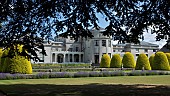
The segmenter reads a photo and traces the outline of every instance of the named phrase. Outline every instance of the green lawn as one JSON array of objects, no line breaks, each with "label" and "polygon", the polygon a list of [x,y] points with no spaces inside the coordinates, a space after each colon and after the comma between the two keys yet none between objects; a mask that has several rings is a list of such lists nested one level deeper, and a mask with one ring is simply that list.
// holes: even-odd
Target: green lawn
[{"label": "green lawn", "polygon": [[170,94],[170,75],[162,75],[160,76],[127,76],[107,77],[98,77],[78,78],[65,78],[45,79],[29,79],[9,80],[0,80],[0,90],[1,90],[6,93],[10,96],[61,96],[94,96],[94,95],[98,96],[102,95],[109,96],[114,96],[112,95],[119,96],[137,96],[142,96],[146,95],[155,96],[167,96],[167,94]]}]

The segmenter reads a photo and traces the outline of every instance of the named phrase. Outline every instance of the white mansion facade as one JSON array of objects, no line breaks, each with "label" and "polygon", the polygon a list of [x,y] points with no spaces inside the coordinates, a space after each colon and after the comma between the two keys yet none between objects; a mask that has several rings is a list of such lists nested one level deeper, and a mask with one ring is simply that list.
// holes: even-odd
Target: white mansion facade
[{"label": "white mansion facade", "polygon": [[42,60],[36,63],[68,63],[66,64],[73,63],[99,63],[101,58],[103,54],[109,54],[110,57],[112,57],[112,55],[117,53],[123,56],[124,53],[127,52],[127,51],[132,53],[136,58],[140,53],[144,53],[148,55],[149,56],[156,52],[158,49],[159,51],[159,46],[157,45],[145,42],[141,42],[141,43],[137,45],[135,44],[112,44],[113,40],[111,36],[110,37],[102,35],[102,33],[101,32],[105,30],[101,28],[99,29],[101,30],[91,29],[91,31],[94,37],[92,38],[79,38],[77,41],[70,37],[66,38],[58,37],[56,37],[54,41],[49,41],[51,42],[44,41],[44,45],[47,55],[48,56],[44,56],[40,54],[38,56]]}]

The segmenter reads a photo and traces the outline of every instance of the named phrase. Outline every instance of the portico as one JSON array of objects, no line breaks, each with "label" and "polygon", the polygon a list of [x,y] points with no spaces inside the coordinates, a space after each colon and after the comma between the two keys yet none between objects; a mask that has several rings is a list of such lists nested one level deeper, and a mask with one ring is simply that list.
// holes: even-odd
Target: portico
[{"label": "portico", "polygon": [[75,63],[80,62],[84,62],[84,54],[83,56],[84,52],[74,52],[62,51],[64,52],[61,51],[59,52],[52,52],[52,61],[51,59],[52,63],[66,63],[69,62],[67,63],[73,62],[71,63],[77,62]]}]

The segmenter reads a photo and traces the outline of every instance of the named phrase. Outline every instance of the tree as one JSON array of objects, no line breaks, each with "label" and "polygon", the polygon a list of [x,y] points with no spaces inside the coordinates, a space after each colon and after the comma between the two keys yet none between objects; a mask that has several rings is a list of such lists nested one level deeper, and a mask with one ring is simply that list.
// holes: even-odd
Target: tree
[{"label": "tree", "polygon": [[[25,57],[24,56],[20,56],[16,53],[15,53],[16,55],[12,58],[7,57],[7,54],[8,56],[10,50],[8,49],[9,50],[5,50],[2,55],[0,70],[0,72],[11,73],[16,73],[27,74],[31,74],[32,72],[32,66],[30,60],[29,60]],[[21,45],[18,45],[17,48],[20,52],[21,51],[23,50]]]},{"label": "tree", "polygon": [[129,52],[126,52],[123,57],[122,62],[124,68],[135,68],[136,64],[135,66],[135,60],[133,54]]},{"label": "tree", "polygon": [[103,54],[102,59],[101,57],[100,67],[103,68],[109,68],[110,66],[110,60],[111,60],[109,55],[107,54]]},{"label": "tree", "polygon": [[155,67],[154,66],[154,58],[155,54],[152,54],[149,58],[149,60],[151,68]]},{"label": "tree", "polygon": [[113,68],[121,68],[122,62],[122,57],[121,59],[120,54],[114,54],[112,57],[110,64],[110,67]]},{"label": "tree", "polygon": [[170,70],[169,63],[166,55],[162,52],[159,52],[155,53],[154,61],[154,65],[152,69],[155,70]]},{"label": "tree", "polygon": [[46,53],[42,44],[44,38],[49,40],[52,36],[52,32],[59,36],[58,32],[64,32],[60,36],[66,37],[71,36],[76,39],[81,36],[86,38],[89,37],[93,37],[92,33],[90,32],[90,28],[94,26],[97,30],[99,26],[98,22],[99,22],[98,14],[103,15],[103,19],[110,23],[105,29],[103,35],[113,35],[114,40],[119,40],[119,42],[131,42],[138,43],[140,39],[144,39],[143,34],[145,30],[151,28],[151,32],[157,34],[156,40],[164,39],[164,35],[169,35],[170,31],[170,5],[170,0],[11,0],[1,0],[0,3],[0,45],[5,48],[11,48],[9,49],[17,51],[17,49],[12,48],[14,43],[15,45],[20,44],[24,45],[23,48],[27,50],[28,54],[23,52],[19,55],[25,55],[29,57],[35,57],[36,60],[38,56],[37,56],[36,52],[39,48],[44,55]]},{"label": "tree", "polygon": [[142,70],[144,68],[146,70],[151,70],[151,68],[148,57],[147,58],[146,54],[143,53],[138,56],[135,69],[138,70]]}]

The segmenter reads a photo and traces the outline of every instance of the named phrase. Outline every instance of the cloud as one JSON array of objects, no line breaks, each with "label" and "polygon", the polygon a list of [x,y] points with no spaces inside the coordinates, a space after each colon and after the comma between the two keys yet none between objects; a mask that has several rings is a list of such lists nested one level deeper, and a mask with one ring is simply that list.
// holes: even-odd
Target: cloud
[{"label": "cloud", "polygon": [[155,39],[156,35],[157,34],[151,34],[151,32],[144,32],[144,41],[155,44],[159,45],[159,48],[161,48],[166,44],[166,40],[165,39],[159,40],[161,41],[156,41],[156,37]]},{"label": "cloud", "polygon": [[[166,44],[166,40],[165,39],[158,41],[156,41],[156,34],[151,34],[151,32],[144,32],[144,40],[142,41],[149,42],[150,43],[159,45],[159,48],[161,48]],[[118,44],[118,43],[117,39],[116,41],[113,41],[112,44]]]}]

